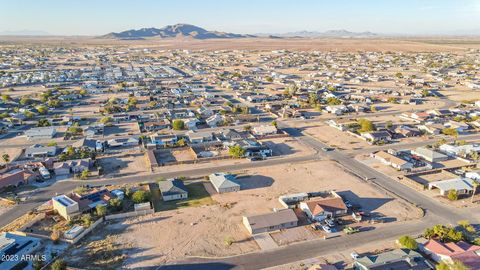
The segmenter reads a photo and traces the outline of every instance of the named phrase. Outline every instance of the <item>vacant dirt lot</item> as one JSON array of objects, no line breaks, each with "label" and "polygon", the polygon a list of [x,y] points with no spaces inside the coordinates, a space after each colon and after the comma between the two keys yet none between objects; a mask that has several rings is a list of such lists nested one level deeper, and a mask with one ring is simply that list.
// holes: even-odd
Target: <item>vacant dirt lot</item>
[{"label": "vacant dirt lot", "polygon": [[[253,251],[258,249],[257,244],[250,237],[241,222],[243,216],[271,212],[273,208],[278,208],[282,207],[278,201],[278,196],[289,193],[332,190],[336,190],[356,204],[360,204],[365,211],[376,212],[398,220],[415,219],[421,213],[411,206],[401,201],[390,198],[345,171],[334,162],[323,161],[300,164],[285,165],[241,171],[238,180],[242,187],[241,192],[221,194],[212,194],[212,198],[218,204],[196,207],[191,207],[174,210],[159,212],[153,215],[124,220],[120,222],[118,226],[125,226],[124,233],[118,233],[117,243],[125,243],[132,252],[125,263],[128,268],[144,267],[167,262],[171,262],[186,256],[222,256],[231,255]],[[228,239],[232,240],[232,245],[227,245]],[[310,239],[312,235],[307,235],[305,239]]]},{"label": "vacant dirt lot", "polygon": [[98,158],[99,165],[103,167],[105,175],[110,176],[117,176],[115,177],[133,175],[144,174],[148,172],[146,166],[144,154],[138,151],[131,150],[110,155],[108,157]]}]

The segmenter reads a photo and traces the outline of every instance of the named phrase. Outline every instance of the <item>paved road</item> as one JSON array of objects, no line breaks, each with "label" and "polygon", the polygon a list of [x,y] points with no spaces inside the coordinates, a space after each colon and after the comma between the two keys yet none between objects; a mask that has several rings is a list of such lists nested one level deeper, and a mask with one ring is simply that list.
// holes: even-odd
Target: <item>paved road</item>
[{"label": "paved road", "polygon": [[138,175],[85,181],[69,180],[58,182],[48,187],[37,189],[28,200],[15,206],[1,215],[0,222],[0,228],[4,226],[47,201],[57,194],[67,193],[82,184],[96,185],[121,184],[136,183],[154,181],[160,177],[167,178],[172,178],[182,176],[188,177],[209,175],[209,174],[220,171],[234,171],[283,164],[288,164],[300,162],[305,162],[320,159],[316,153],[311,155],[294,157],[288,157],[274,158],[263,161],[236,164],[205,168],[191,169],[180,171],[166,172],[162,172],[146,175]]},{"label": "paved road", "polygon": [[158,269],[188,270],[193,269],[258,269],[275,266],[328,254],[333,252],[351,251],[358,247],[371,242],[395,239],[402,235],[419,235],[426,227],[441,223],[446,224],[455,224],[459,220],[467,219],[474,223],[480,222],[479,216],[474,216],[467,210],[462,210],[447,206],[408,187],[374,170],[339,151],[322,152],[321,148],[329,146],[303,134],[297,129],[288,127],[285,123],[279,123],[288,133],[318,151],[319,155],[329,158],[338,162],[353,173],[364,179],[368,178],[370,183],[395,196],[399,196],[425,210],[425,217],[419,220],[396,223],[369,231],[325,240],[320,239],[312,241],[299,243],[272,250],[253,253],[219,259],[197,258],[190,258],[173,265],[163,266]]},{"label": "paved road", "polygon": [[167,269],[184,270],[197,269],[201,270],[214,269],[240,269],[245,270],[266,268],[311,258],[334,252],[339,253],[345,251],[352,251],[368,242],[392,240],[402,235],[415,235],[422,231],[426,227],[436,224],[435,220],[427,217],[421,220],[405,222],[401,222],[388,226],[381,227],[376,229],[355,234],[338,237],[325,240],[321,239],[293,244],[272,250],[252,253],[220,259],[213,259],[193,257],[182,261],[175,265],[163,266],[157,269]]}]

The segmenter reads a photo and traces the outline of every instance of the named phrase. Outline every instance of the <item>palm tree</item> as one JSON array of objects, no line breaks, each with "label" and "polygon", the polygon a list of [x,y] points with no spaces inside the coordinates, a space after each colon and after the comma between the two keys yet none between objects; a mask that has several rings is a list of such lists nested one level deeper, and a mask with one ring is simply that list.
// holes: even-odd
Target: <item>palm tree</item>
[{"label": "palm tree", "polygon": [[480,185],[480,182],[476,180],[473,180],[472,184],[473,188],[473,191],[471,199],[471,203],[473,203],[475,194],[479,185]]}]

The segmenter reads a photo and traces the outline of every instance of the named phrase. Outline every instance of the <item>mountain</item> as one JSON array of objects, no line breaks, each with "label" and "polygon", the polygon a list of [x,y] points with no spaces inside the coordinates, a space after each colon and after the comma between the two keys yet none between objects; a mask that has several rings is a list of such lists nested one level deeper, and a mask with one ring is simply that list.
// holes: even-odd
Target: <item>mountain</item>
[{"label": "mountain", "polygon": [[18,31],[0,31],[0,36],[45,36],[50,35],[50,34],[44,31],[30,30],[22,30]]},{"label": "mountain", "polygon": [[113,32],[106,35],[101,36],[100,38],[114,39],[132,39],[159,38],[167,38],[186,37],[190,37],[196,39],[217,39],[240,38],[253,37],[255,36],[213,31],[208,31],[200,27],[188,24],[176,24],[174,25],[169,25],[159,29],[157,28],[144,28],[137,30],[133,29],[117,33]]},{"label": "mountain", "polygon": [[368,31],[364,32],[353,32],[342,29],[338,30],[329,30],[324,32],[312,31],[303,31],[291,32],[280,34],[274,34],[275,36],[282,37],[305,37],[309,38],[326,37],[374,37],[379,35]]}]

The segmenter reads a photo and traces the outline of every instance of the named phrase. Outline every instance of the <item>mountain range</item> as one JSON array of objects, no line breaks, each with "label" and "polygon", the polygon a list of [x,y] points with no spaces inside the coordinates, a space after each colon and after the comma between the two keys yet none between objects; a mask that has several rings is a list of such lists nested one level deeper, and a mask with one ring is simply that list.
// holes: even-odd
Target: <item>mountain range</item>
[{"label": "mountain range", "polygon": [[322,32],[314,31],[301,31],[284,33],[276,34],[272,34],[272,35],[280,37],[303,37],[307,38],[334,37],[375,37],[379,35],[368,31],[364,32],[353,32],[342,29],[338,30],[330,30]]},{"label": "mountain range", "polygon": [[101,36],[99,38],[114,39],[129,39],[136,40],[134,39],[157,38],[167,38],[186,37],[190,37],[196,39],[218,39],[239,38],[256,37],[252,35],[246,35],[223,32],[213,31],[209,31],[197,26],[192,25],[188,24],[176,24],[174,25],[169,25],[162,28],[143,28],[136,30],[134,29],[116,33],[114,32]]}]

